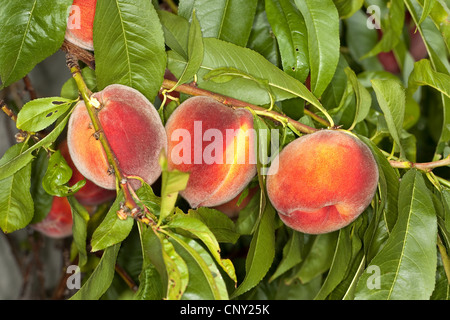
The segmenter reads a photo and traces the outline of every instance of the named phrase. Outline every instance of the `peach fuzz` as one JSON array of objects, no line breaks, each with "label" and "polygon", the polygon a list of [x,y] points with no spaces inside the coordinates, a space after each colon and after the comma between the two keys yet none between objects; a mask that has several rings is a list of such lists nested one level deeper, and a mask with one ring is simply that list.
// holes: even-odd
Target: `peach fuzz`
[{"label": "peach fuzz", "polygon": [[81,205],[88,206],[95,206],[106,202],[111,200],[115,198],[116,192],[112,190],[105,189],[100,187],[91,181],[85,178],[78,170],[74,164],[70,156],[66,139],[59,144],[58,148],[69,166],[72,170],[72,176],[68,183],[71,186],[82,180],[87,180],[84,186],[73,195]]},{"label": "peach fuzz", "polygon": [[255,144],[254,137],[249,130],[253,130],[253,118],[251,113],[244,109],[232,109],[210,97],[201,96],[188,98],[172,113],[166,124],[166,132],[168,140],[168,166],[170,170],[176,169],[190,174],[187,186],[180,194],[194,209],[201,206],[210,207],[220,205],[233,199],[245,188],[256,173],[256,166],[251,159],[251,154],[254,150]]},{"label": "peach fuzz", "polygon": [[36,230],[49,237],[57,239],[67,237],[72,235],[72,228],[73,224],[71,208],[68,199],[65,197],[60,197],[54,196],[53,199],[51,208],[47,216],[41,221],[37,223],[32,225],[32,228]]},{"label": "peach fuzz", "polygon": [[93,27],[97,0],[74,0],[71,9],[67,25],[65,37],[66,40],[84,49],[89,50],[94,50],[93,41]]},{"label": "peach fuzz", "polygon": [[[161,175],[161,169],[159,163],[160,150],[167,148],[167,140],[163,124],[155,108],[139,91],[123,85],[113,84],[92,95],[100,102],[101,108],[96,112],[105,135],[122,171],[125,176],[140,176],[149,186]],[[102,188],[114,190],[116,185],[114,173],[110,172],[107,156],[100,141],[96,139],[95,132],[84,102],[80,101],[75,108],[68,122],[67,140],[70,156],[76,167],[82,175]],[[133,189],[139,188],[141,183],[135,179],[129,179]]]},{"label": "peach fuzz", "polygon": [[275,159],[268,172],[267,181],[267,189],[268,197],[284,223],[293,229],[304,233],[317,234],[332,232],[346,226],[356,219],[369,205],[376,191],[378,182],[378,166],[369,148],[357,138],[346,132],[330,130],[322,130],[317,132],[300,137],[286,146]]}]

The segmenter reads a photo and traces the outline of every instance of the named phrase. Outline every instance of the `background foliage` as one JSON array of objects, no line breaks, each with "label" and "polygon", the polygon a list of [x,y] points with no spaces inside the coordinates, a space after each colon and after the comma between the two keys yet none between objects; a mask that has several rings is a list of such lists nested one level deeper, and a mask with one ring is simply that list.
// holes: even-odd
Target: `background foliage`
[{"label": "background foliage", "polygon": [[[352,224],[335,232],[316,236],[299,233],[284,226],[265,196],[263,176],[256,177],[253,185],[259,185],[261,190],[234,222],[219,211],[207,208],[189,209],[181,197],[172,204],[167,196],[183,189],[187,177],[163,169],[161,189],[145,185],[136,192],[140,200],[157,218],[157,228],[131,219],[119,220],[116,213],[123,195],[119,194],[113,204],[99,207],[92,216],[71,196],[66,184],[71,175],[58,153],[47,156],[57,139],[61,137],[78,96],[78,88],[69,76],[61,89],[60,96],[32,99],[22,106],[5,96],[5,101],[17,114],[17,127],[29,138],[12,146],[0,159],[0,229],[9,236],[46,217],[52,195],[69,196],[74,220],[73,237],[63,242],[71,252],[66,264],[77,264],[83,273],[83,286],[76,293],[64,291],[56,297],[78,299],[234,299],[450,299],[450,176],[448,165],[430,171],[412,167],[411,163],[431,162],[449,158],[450,125],[449,2],[445,0],[349,0],[182,0],[178,2],[141,0],[99,0],[94,25],[95,69],[83,68],[83,77],[91,90],[98,91],[110,84],[119,83],[138,89],[158,107],[163,123],[178,104],[173,102],[163,109],[158,94],[167,67],[179,80],[178,85],[196,80],[198,87],[257,105],[275,110],[312,127],[324,128],[317,115],[357,134],[372,149],[380,170],[379,186],[371,206]],[[42,60],[55,54],[63,44],[69,1],[26,0],[22,1],[0,0],[0,87],[5,90],[31,72]],[[280,128],[282,147],[303,133],[295,128],[255,115],[256,128]],[[411,51],[411,28],[424,43],[427,54],[416,62]],[[398,65],[399,73],[388,72],[379,57],[381,52],[392,52]],[[381,31],[370,27],[374,6],[379,9]],[[47,134],[41,139],[30,138],[34,133],[43,131]],[[25,246],[35,244],[35,240],[24,240]]]}]

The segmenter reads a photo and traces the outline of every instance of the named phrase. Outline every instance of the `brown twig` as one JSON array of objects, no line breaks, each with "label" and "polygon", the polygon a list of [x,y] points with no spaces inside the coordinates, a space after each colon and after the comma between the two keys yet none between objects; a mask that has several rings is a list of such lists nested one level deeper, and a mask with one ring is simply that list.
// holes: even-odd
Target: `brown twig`
[{"label": "brown twig", "polygon": [[95,59],[94,55],[90,52],[79,47],[71,43],[66,40],[64,40],[61,50],[76,57],[76,58],[84,63],[90,68],[94,70],[95,70]]},{"label": "brown twig", "polygon": [[[240,108],[250,108],[253,110],[260,112],[260,115],[274,117],[285,120],[286,122],[290,124],[299,131],[305,133],[312,133],[318,130],[290,118],[275,111],[270,111],[262,107],[226,96],[203,89],[187,84],[183,84],[176,87],[173,91],[181,92],[189,95],[196,96],[208,96],[222,103],[231,107]],[[175,87],[177,82],[172,80],[164,79],[162,84],[162,88],[169,90]]]},{"label": "brown twig", "polygon": [[10,118],[15,122],[17,121],[17,116],[6,104],[3,100],[0,100],[0,106],[3,112]]},{"label": "brown twig", "polygon": [[415,163],[407,161],[403,161],[391,160],[389,162],[391,166],[395,168],[406,169],[416,168],[417,169],[426,172],[431,172],[434,168],[446,166],[450,166],[450,155],[445,158],[441,160],[431,162],[421,163]]},{"label": "brown twig", "polygon": [[37,99],[38,97],[37,93],[34,88],[32,84],[31,80],[27,74],[23,79],[25,85],[25,89],[29,94],[31,100]]}]

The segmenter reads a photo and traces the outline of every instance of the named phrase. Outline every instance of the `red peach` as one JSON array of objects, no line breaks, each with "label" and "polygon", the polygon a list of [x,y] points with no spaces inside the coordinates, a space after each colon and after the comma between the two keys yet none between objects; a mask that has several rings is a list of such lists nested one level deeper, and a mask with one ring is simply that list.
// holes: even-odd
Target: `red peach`
[{"label": "red peach", "polygon": [[[170,170],[176,169],[190,174],[189,180],[186,189],[179,193],[189,202],[192,208],[203,206],[209,207],[220,205],[233,199],[245,188],[256,173],[256,164],[252,159],[255,143],[252,114],[248,110],[242,109],[232,109],[209,97],[200,96],[187,99],[172,113],[166,124],[166,131],[168,139],[168,166]],[[212,141],[205,144],[204,141]]]},{"label": "red peach", "polygon": [[[167,141],[163,124],[155,108],[139,91],[123,85],[115,84],[107,87],[103,90],[94,94],[93,97],[99,101],[101,106],[97,114],[105,135],[123,173],[127,176],[140,176],[149,186],[161,175],[161,168],[159,164],[159,157],[162,149],[166,149]],[[68,149],[74,164],[82,175],[104,189],[115,189],[115,175],[110,172],[107,156],[100,141],[96,139],[92,123],[83,101],[76,106],[69,120],[67,136]],[[140,185],[139,180],[131,179],[131,184],[136,190]]]},{"label": "red peach", "polygon": [[72,5],[71,10],[68,21],[65,36],[66,40],[84,49],[89,50],[94,50],[93,41],[93,27],[97,0],[74,0]]},{"label": "red peach", "polygon": [[54,196],[53,199],[51,208],[47,216],[41,221],[35,224],[31,225],[34,229],[49,237],[54,238],[64,238],[72,235],[72,229],[73,223],[71,209],[68,199],[65,197],[60,197]]},{"label": "red peach", "polygon": [[317,132],[300,137],[286,146],[274,160],[269,170],[266,182],[268,197],[284,223],[288,226],[298,231],[313,234],[328,233],[344,227],[356,219],[366,208],[370,203],[376,191],[378,180],[378,166],[369,148],[357,138],[346,132],[330,130],[322,130]]}]

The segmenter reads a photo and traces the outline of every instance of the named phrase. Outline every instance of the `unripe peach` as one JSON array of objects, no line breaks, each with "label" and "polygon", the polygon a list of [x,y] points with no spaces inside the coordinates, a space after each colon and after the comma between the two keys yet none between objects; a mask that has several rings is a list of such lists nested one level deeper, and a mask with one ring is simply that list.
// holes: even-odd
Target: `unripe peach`
[{"label": "unripe peach", "polygon": [[[141,177],[150,186],[161,174],[161,168],[159,164],[159,157],[162,149],[167,147],[167,140],[163,124],[155,108],[139,91],[123,85],[115,84],[106,87],[101,91],[93,94],[93,98],[99,100],[100,106],[97,115],[110,146],[124,175]],[[67,137],[69,152],[74,164],[82,175],[104,189],[115,189],[115,174],[111,172],[106,153],[94,129],[83,101],[78,103],[69,119]],[[134,189],[138,188],[141,183],[133,178],[130,182]]]},{"label": "unripe peach", "polygon": [[84,186],[73,195],[81,205],[88,206],[95,206],[106,202],[115,198],[116,192],[112,190],[105,189],[97,185],[91,181],[85,178],[78,170],[74,164],[70,156],[66,139],[59,144],[58,148],[69,166],[72,170],[72,176],[68,183],[71,186],[82,180],[87,180]]},{"label": "unripe peach", "polygon": [[65,197],[60,197],[54,196],[53,199],[51,208],[47,216],[41,221],[37,223],[32,225],[31,227],[49,237],[54,238],[64,238],[72,235],[72,229],[73,223],[71,209],[68,199]]},{"label": "unripe peach", "polygon": [[72,5],[71,12],[69,16],[67,27],[65,36],[66,40],[84,49],[89,50],[94,50],[93,41],[93,27],[97,0],[74,0]]},{"label": "unripe peach", "polygon": [[245,188],[256,173],[256,162],[253,158],[255,139],[252,114],[248,110],[242,109],[232,109],[209,97],[190,97],[176,109],[169,118],[166,124],[166,130],[168,141],[168,166],[170,170],[176,169],[181,171],[190,173],[189,180],[186,189],[179,193],[189,202],[192,208],[203,206],[209,207],[220,205],[234,198]]},{"label": "unripe peach", "polygon": [[356,219],[366,208],[370,203],[376,191],[378,180],[378,166],[369,148],[357,138],[346,132],[330,130],[322,130],[317,132],[300,137],[286,146],[274,160],[269,170],[266,182],[268,197],[284,223],[291,228],[301,232],[313,234],[327,233],[344,227]]}]

